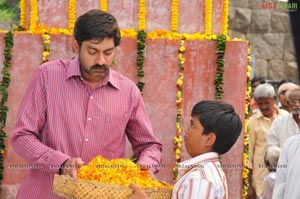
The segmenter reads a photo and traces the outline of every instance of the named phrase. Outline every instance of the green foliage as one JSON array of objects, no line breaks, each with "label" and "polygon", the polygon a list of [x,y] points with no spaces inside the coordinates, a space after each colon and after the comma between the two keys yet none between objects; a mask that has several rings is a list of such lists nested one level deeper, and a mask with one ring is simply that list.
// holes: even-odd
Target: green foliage
[{"label": "green foliage", "polygon": [[9,0],[0,0],[0,21],[14,22],[16,21],[18,6],[19,8],[19,4],[17,4],[13,6],[9,6],[7,2]]}]

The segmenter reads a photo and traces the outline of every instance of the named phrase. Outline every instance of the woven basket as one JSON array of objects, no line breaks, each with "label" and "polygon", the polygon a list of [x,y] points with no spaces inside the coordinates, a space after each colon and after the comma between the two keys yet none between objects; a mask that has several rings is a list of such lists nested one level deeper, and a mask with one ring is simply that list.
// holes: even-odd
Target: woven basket
[{"label": "woven basket", "polygon": [[[60,196],[71,199],[100,199],[98,198],[105,199],[126,199],[132,195],[133,191],[127,187],[110,184],[106,184],[98,182],[92,182],[79,179],[75,179],[65,175],[59,175],[55,174],[54,179],[53,185],[54,193]],[[168,189],[144,189],[145,193],[147,194],[150,199],[171,199],[172,190]]]}]

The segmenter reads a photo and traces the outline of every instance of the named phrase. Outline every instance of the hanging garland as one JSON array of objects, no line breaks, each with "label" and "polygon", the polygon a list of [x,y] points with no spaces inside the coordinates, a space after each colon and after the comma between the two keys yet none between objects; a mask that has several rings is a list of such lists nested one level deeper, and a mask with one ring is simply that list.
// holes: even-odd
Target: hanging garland
[{"label": "hanging garland", "polygon": [[147,34],[145,31],[141,30],[139,32],[138,30],[137,41],[137,61],[136,63],[138,67],[138,71],[137,75],[138,79],[137,85],[140,90],[140,91],[143,95],[144,82],[140,80],[144,77],[144,71],[143,66],[145,58],[145,53],[146,43],[145,45]]},{"label": "hanging garland", "polygon": [[107,9],[107,0],[100,0],[100,10],[105,11],[106,13]]},{"label": "hanging garland", "polygon": [[185,47],[184,42],[185,44],[185,38],[183,37],[180,42],[180,47],[178,51],[179,52],[178,56],[178,60],[179,74],[177,81],[177,94],[176,105],[177,109],[176,126],[177,131],[174,140],[175,148],[174,146],[175,154],[175,166],[173,170],[174,175],[174,179],[175,181],[178,175],[178,166],[181,160],[181,154],[182,138],[182,134],[181,119],[183,111],[182,108],[182,95],[183,87],[182,89],[183,81],[183,75],[185,59],[183,55],[185,51]]},{"label": "hanging garland", "polygon": [[143,89],[145,84],[142,80],[142,79],[144,76],[144,71],[143,66],[145,58],[145,53],[146,43],[147,33],[145,32],[146,24],[146,0],[140,0],[139,3],[139,12],[138,17],[139,15],[138,25],[137,42],[137,59],[136,63],[138,67],[137,79],[138,79],[137,85],[140,90],[143,96]]},{"label": "hanging garland", "polygon": [[228,31],[228,19],[229,1],[227,0],[223,0],[222,3],[222,19],[221,32],[223,35],[227,35]]},{"label": "hanging garland", "polygon": [[226,36],[224,35],[218,35],[216,39],[217,43],[217,47],[216,51],[217,57],[217,64],[215,80],[215,99],[221,99],[223,96],[223,82],[224,76],[223,78],[224,68],[224,63],[225,59],[224,56],[226,45]]},{"label": "hanging garland", "polygon": [[145,30],[146,28],[146,0],[140,0],[139,3],[139,10],[138,19],[139,17],[138,22],[138,30]]},{"label": "hanging garland", "polygon": [[1,153],[0,160],[0,185],[1,185],[3,178],[3,172],[4,168],[3,165],[5,149],[5,144],[6,134],[3,130],[6,124],[6,119],[8,108],[5,104],[8,98],[8,91],[7,91],[10,81],[10,74],[9,72],[11,64],[11,60],[12,56],[11,55],[11,51],[13,47],[13,35],[11,31],[10,31],[5,35],[4,40],[5,40],[4,57],[4,65],[2,71],[2,80],[0,84],[1,101],[0,102],[0,149]]},{"label": "hanging garland", "polygon": [[171,31],[173,32],[177,32],[178,28],[178,8],[179,0],[172,0],[171,11]]},{"label": "hanging garland", "polygon": [[38,16],[38,4],[37,0],[31,0],[30,3],[31,7],[30,18],[30,31],[33,32],[34,32],[37,26]]},{"label": "hanging garland", "polygon": [[69,0],[68,17],[68,28],[71,32],[73,31],[76,19],[76,0]]},{"label": "hanging garland", "polygon": [[50,55],[51,51],[50,47],[49,46],[49,45],[51,41],[50,39],[51,39],[49,34],[47,33],[43,34],[42,33],[43,43],[43,48],[42,61],[44,63],[48,61],[48,56]]},{"label": "hanging garland", "polygon": [[26,2],[27,4],[26,0],[20,0],[20,25],[21,29],[24,29],[25,31],[26,27],[26,16],[27,12],[26,11]]},{"label": "hanging garland", "polygon": [[205,34],[208,35],[212,34],[212,0],[205,0]]},{"label": "hanging garland", "polygon": [[246,77],[247,77],[246,84],[245,110],[244,137],[244,144],[243,163],[243,171],[242,175],[243,179],[243,184],[242,199],[246,199],[247,197],[249,185],[249,170],[246,166],[248,161],[249,151],[249,129],[248,124],[251,111],[250,110],[251,90],[251,68],[250,61],[251,63],[250,51],[250,47],[248,47],[248,61]]}]

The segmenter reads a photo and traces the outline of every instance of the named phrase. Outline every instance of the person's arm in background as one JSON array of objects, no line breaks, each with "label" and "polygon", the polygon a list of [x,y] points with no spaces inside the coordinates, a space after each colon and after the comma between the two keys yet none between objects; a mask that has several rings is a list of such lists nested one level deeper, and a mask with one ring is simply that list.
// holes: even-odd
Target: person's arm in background
[{"label": "person's arm in background", "polygon": [[253,131],[254,127],[253,120],[250,119],[248,124],[249,132],[249,152],[248,161],[247,165],[246,165],[249,170],[248,176],[249,184],[247,198],[250,199],[257,197],[254,189],[252,185],[252,176],[253,162],[253,158],[255,149],[256,135],[254,129]]},{"label": "person's arm in background", "polygon": [[47,108],[46,93],[47,87],[46,83],[47,79],[46,75],[42,68],[38,68],[33,75],[25,92],[18,114],[12,136],[11,144],[17,154],[24,158],[27,163],[32,165],[42,170],[49,172],[58,173],[60,166],[67,160],[71,157],[49,147],[44,144],[39,140],[40,134],[46,122],[47,114]]},{"label": "person's arm in background", "polygon": [[150,173],[155,173],[159,169],[162,158],[162,144],[155,138],[150,120],[147,112],[141,95],[139,90],[135,88],[134,99],[134,104],[132,113],[130,116],[129,121],[126,128],[128,139],[132,145],[133,150],[134,154],[139,158],[137,164],[149,168]]}]

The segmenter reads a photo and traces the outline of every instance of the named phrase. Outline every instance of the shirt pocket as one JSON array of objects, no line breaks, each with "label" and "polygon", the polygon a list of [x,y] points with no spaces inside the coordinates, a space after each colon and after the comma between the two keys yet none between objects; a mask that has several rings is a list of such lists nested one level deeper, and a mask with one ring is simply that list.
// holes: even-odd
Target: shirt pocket
[{"label": "shirt pocket", "polygon": [[108,135],[108,136],[112,134],[117,133],[119,134],[125,131],[127,124],[127,123],[129,119],[128,114],[124,113],[116,113],[118,112],[112,113],[107,113],[100,111],[96,113],[95,118],[95,124],[97,127],[98,131],[100,131],[103,133]]}]

